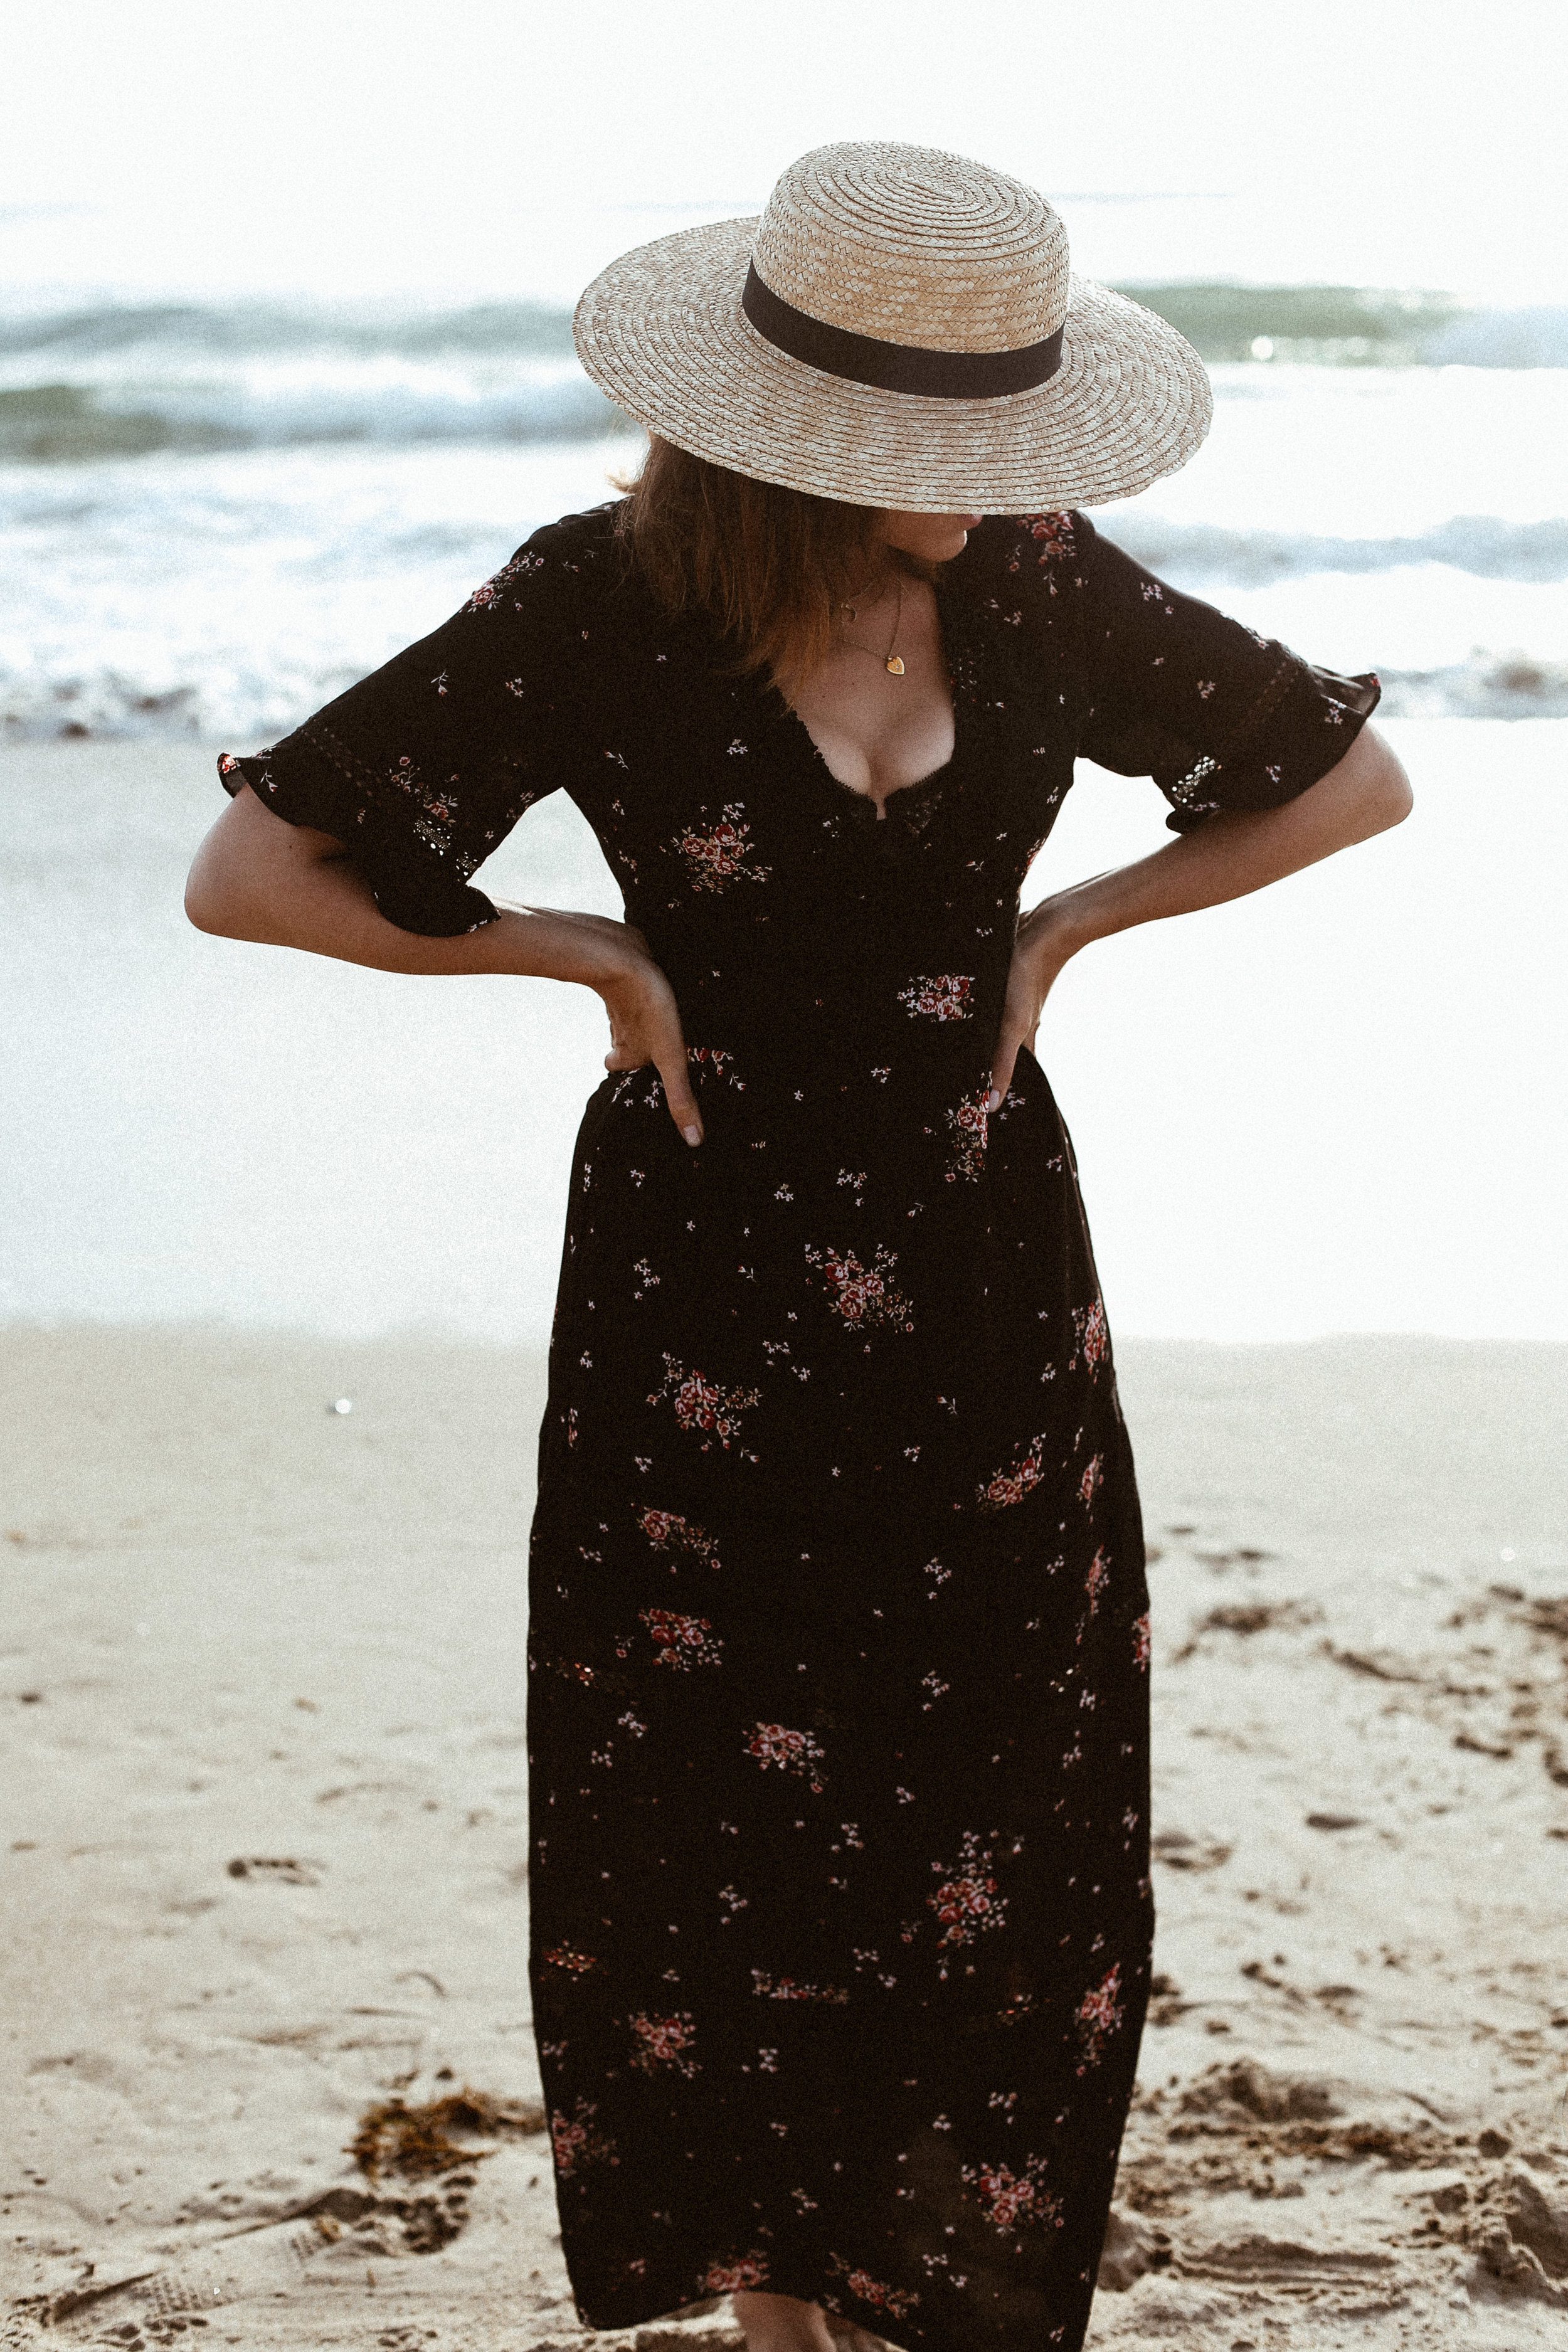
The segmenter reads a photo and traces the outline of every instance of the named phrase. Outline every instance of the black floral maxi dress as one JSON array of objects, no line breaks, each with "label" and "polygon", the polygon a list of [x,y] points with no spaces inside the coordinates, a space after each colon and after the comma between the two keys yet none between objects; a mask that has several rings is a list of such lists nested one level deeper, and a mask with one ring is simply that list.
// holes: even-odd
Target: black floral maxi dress
[{"label": "black floral maxi dress", "polygon": [[952,763],[877,809],[837,782],[774,689],[735,676],[706,621],[664,617],[619,550],[613,506],[542,529],[453,619],[263,755],[222,765],[280,814],[352,844],[387,916],[413,931],[454,934],[494,913],[468,878],[531,802],[564,788],[587,817],[679,1003],[707,1139],[693,1150],[676,1133],[652,1068],[607,1078],[588,1102],[574,1163],[532,1543],[531,1669],[532,1985],[565,2251],[584,2321],[621,2327],[743,2284],[813,2299],[910,2347],[1079,2347],[1086,2323],[1149,1986],[1147,1607],[1138,1500],[1070,1146],[1042,1070],[1026,1052],[998,1112],[984,1108],[1021,884],[1083,756],[1160,782],[1179,828],[1298,794],[1342,757],[1376,698],[1376,680],[1335,678],[1149,576],[1076,514],[987,520],[937,589],[957,726]]}]

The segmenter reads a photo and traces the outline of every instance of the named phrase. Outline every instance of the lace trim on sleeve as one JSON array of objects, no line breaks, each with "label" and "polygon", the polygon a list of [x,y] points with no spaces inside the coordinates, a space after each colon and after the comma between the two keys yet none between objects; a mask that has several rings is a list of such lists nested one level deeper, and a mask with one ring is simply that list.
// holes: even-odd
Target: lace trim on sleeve
[{"label": "lace trim on sleeve", "polygon": [[477,869],[481,858],[459,846],[456,834],[460,804],[456,793],[426,783],[415,761],[405,754],[386,769],[374,770],[362,761],[317,717],[300,727],[299,735],[367,797],[360,805],[357,821],[363,826],[369,813],[366,803],[394,803],[398,795],[412,803],[416,812],[410,825],[414,836],[451,864],[452,869],[466,882]]},{"label": "lace trim on sleeve", "polygon": [[1277,663],[1247,712],[1214,751],[1203,754],[1181,777],[1157,776],[1161,790],[1181,810],[1193,816],[1213,814],[1220,804],[1206,797],[1202,787],[1237,758],[1268,720],[1304,667],[1300,658],[1281,645]]}]

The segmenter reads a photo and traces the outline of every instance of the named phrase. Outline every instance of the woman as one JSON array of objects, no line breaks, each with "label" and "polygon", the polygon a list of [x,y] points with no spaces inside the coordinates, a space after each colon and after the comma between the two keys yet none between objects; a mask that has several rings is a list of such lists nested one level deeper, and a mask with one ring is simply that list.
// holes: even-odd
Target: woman
[{"label": "woman", "polygon": [[[1206,429],[1209,394],[1196,356],[1157,318],[1068,274],[1065,231],[1043,200],[998,173],[914,147],[825,148],[785,173],[763,216],[660,240],[605,272],[578,309],[584,364],[655,437],[628,498],[541,530],[451,622],[257,758],[222,761],[233,802],[196,860],[188,903],[198,926],[401,971],[542,974],[597,990],[613,1043],[580,1134],[555,1328],[531,1567],[532,1982],[566,2254],[584,2322],[622,2327],[729,2289],[756,2352],[826,2352],[828,2312],[915,2347],[1081,2343],[1149,1986],[1147,1608],[1137,1496],[1070,1149],[1031,1044],[1055,975],[1090,940],[1251,891],[1400,819],[1409,802],[1399,764],[1364,725],[1377,681],[1331,677],[1148,576],[1069,509],[1132,491],[1184,461]],[[1018,916],[1019,889],[1079,755],[1160,782],[1179,840]],[[563,787],[589,818],[625,891],[628,921],[490,903],[468,878],[525,807]]]}]

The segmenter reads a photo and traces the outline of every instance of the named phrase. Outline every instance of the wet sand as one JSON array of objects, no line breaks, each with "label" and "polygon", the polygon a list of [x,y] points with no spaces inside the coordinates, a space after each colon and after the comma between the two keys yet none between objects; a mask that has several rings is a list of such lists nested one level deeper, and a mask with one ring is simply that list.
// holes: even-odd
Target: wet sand
[{"label": "wet sand", "polygon": [[[542,1365],[527,1351],[417,1339],[342,1343],[223,1331],[77,1328],[0,1333],[7,1432],[0,1689],[5,2027],[0,2069],[1,2345],[221,2342],[260,2347],[584,2347],[560,2264],[524,1980],[523,1565]],[[1154,1551],[1158,1985],[1090,2343],[1098,2347],[1436,2347],[1505,2352],[1563,2341],[1568,2278],[1568,1346],[1394,1339],[1267,1347],[1124,1341],[1120,1360]],[[640,2352],[735,2331],[725,2306],[639,2335]]]}]

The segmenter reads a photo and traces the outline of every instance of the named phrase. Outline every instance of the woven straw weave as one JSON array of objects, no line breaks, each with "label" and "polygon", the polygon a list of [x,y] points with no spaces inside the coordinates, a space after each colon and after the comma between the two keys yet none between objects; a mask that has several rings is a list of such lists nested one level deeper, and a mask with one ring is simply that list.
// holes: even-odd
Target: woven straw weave
[{"label": "woven straw weave", "polygon": [[[814,150],[782,175],[763,215],[678,233],[624,255],[588,287],[576,310],[576,344],[586,373],[631,416],[680,446],[754,478],[858,503],[932,512],[1003,511],[1100,503],[1129,495],[1183,465],[1202,442],[1212,412],[1208,382],[1195,352],[1154,313],[1069,272],[1067,231],[1047,200],[1005,173],[938,150],[864,142]],[[765,285],[797,310],[832,327],[914,349],[977,353],[1020,350],[1063,328],[1061,367],[1032,391],[984,399],[927,397],[878,389],[809,365],[774,348],[742,312],[741,297],[752,259]]]}]

